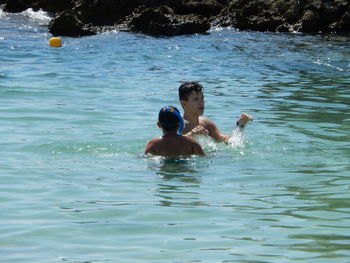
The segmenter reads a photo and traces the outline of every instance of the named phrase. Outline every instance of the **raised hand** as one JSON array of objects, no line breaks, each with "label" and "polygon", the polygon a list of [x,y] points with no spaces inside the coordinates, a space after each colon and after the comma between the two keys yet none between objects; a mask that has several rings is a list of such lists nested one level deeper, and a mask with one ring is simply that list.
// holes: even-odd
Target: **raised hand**
[{"label": "raised hand", "polygon": [[246,125],[251,121],[253,121],[253,116],[249,115],[245,113],[244,113],[239,117],[241,118],[237,121],[237,125],[244,127]]},{"label": "raised hand", "polygon": [[209,131],[201,125],[199,125],[197,126],[190,131],[187,135],[193,136],[194,135],[208,135],[209,133]]}]

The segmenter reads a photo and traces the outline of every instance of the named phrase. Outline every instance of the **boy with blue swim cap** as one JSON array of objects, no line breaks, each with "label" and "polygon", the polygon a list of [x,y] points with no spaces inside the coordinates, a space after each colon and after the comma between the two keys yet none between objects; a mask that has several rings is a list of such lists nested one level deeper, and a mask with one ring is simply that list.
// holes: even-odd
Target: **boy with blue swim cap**
[{"label": "boy with blue swim cap", "polygon": [[157,125],[163,132],[163,136],[161,137],[151,139],[147,144],[145,150],[145,154],[149,154],[163,156],[175,156],[198,155],[204,155],[203,149],[198,142],[194,139],[188,136],[183,136],[182,133],[184,127],[184,123],[179,111],[176,107],[170,106],[166,106],[161,109],[159,113]]}]

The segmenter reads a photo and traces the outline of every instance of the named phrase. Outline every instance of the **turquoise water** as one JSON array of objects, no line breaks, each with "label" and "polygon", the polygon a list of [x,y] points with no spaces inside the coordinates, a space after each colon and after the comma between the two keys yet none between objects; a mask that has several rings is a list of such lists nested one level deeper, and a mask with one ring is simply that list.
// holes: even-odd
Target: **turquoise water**
[{"label": "turquoise water", "polygon": [[[0,169],[0,258],[1,262],[210,262],[304,262],[310,263],[349,262],[350,252],[350,195],[349,191],[350,179],[350,36],[285,34],[242,32],[231,29],[213,29],[210,34],[160,38],[116,32],[81,38],[63,38],[64,48],[52,48],[48,46],[47,18],[45,14],[28,12],[16,16],[0,12],[0,130],[1,134]],[[182,81],[198,81],[205,86],[206,114],[223,131],[230,134],[239,115],[244,111],[254,115],[255,121],[247,128],[245,143],[217,144],[205,138],[199,138],[208,156],[173,160],[142,157],[144,146],[149,139],[161,134],[155,123],[159,109],[168,104],[179,106],[176,90]]]}]

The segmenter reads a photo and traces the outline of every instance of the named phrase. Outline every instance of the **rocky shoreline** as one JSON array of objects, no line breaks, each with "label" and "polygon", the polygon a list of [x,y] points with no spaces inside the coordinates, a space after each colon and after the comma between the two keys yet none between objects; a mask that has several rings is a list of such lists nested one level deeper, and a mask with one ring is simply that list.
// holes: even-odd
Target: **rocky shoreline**
[{"label": "rocky shoreline", "polygon": [[242,30],[281,32],[332,33],[350,33],[350,5],[349,0],[212,0],[0,0],[0,4],[6,12],[18,13],[30,8],[36,11],[40,9],[49,13],[53,18],[49,26],[49,32],[56,36],[69,36],[76,37],[95,34],[114,29],[157,36],[169,36],[185,34],[203,33],[209,30],[211,26],[232,27]]}]

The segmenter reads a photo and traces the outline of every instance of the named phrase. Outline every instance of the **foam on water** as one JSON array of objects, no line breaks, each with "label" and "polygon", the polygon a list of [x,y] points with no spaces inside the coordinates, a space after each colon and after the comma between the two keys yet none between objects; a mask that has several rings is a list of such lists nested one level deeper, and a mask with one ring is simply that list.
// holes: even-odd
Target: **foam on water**
[{"label": "foam on water", "polygon": [[49,24],[52,18],[53,17],[50,17],[48,13],[42,10],[35,11],[31,8],[30,8],[20,13],[24,16],[29,18],[30,20],[30,21],[38,23],[39,25],[46,26]]},{"label": "foam on water", "polygon": [[0,6],[0,19],[4,18],[5,17],[5,13],[1,8]]},{"label": "foam on water", "polygon": [[49,24],[52,19],[52,17],[46,12],[42,10],[35,11],[31,8],[28,9],[20,13],[8,13],[4,12],[0,7],[0,19],[9,19],[12,17],[21,17],[27,19],[31,22],[36,24],[40,26],[45,26],[49,25]]}]

